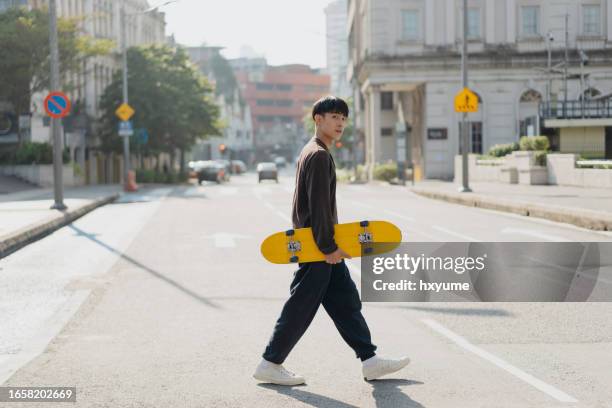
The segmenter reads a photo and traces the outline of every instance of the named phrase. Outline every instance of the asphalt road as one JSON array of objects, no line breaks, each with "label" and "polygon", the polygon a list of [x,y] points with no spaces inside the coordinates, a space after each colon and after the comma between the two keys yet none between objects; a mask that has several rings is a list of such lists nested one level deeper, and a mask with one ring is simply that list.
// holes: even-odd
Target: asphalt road
[{"label": "asphalt road", "polygon": [[[414,362],[406,369],[384,381],[364,382],[359,361],[342,340],[323,308],[284,366],[307,377],[307,386],[289,387],[258,385],[251,377],[286,297],[294,266],[268,264],[259,253],[259,243],[267,234],[288,228],[294,179],[289,168],[279,183],[257,183],[254,173],[234,177],[228,184],[161,188],[144,191],[102,208],[0,261],[0,383],[4,386],[77,386],[77,404],[56,406],[103,407],[274,407],[279,406],[352,407],[612,407],[612,303],[364,303],[364,312],[380,354],[390,356],[409,355]],[[339,222],[367,219],[388,219],[401,227],[405,241],[611,241],[612,235],[535,219],[438,202],[413,195],[401,187],[377,185],[338,186]],[[349,262],[354,279],[359,286],[359,261]],[[0,404],[0,406],[39,407],[39,403]]]}]

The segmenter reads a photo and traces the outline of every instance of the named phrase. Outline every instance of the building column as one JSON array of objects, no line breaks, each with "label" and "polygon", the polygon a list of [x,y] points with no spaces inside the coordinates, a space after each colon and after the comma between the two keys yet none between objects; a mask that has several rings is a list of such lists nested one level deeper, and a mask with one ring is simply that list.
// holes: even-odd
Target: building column
[{"label": "building column", "polygon": [[381,95],[379,86],[373,85],[368,88],[369,112],[368,111],[369,120],[368,127],[369,133],[365,136],[368,141],[366,144],[366,149],[368,176],[369,180],[373,180],[374,167],[380,155],[380,122],[381,106],[380,101]]},{"label": "building column", "polygon": [[516,0],[507,0],[506,7],[507,34],[506,43],[516,43],[516,29],[518,22],[518,15],[517,11]]},{"label": "building column", "polygon": [[455,44],[456,40],[455,29],[456,16],[457,8],[455,0],[446,0],[446,5],[445,9],[446,17],[446,43],[451,46]]},{"label": "building column", "polygon": [[495,7],[496,1],[488,1],[483,3],[485,8],[485,19],[486,23],[485,25],[486,29],[485,38],[485,42],[491,44],[495,43],[495,14],[496,12]]},{"label": "building column", "polygon": [[435,31],[434,29],[436,25],[435,22],[435,1],[425,1],[425,45],[431,45],[436,43],[435,35]]},{"label": "building column", "polygon": [[607,18],[603,26],[607,31],[607,37],[608,41],[612,42],[612,0],[607,0],[606,4],[607,12]]}]

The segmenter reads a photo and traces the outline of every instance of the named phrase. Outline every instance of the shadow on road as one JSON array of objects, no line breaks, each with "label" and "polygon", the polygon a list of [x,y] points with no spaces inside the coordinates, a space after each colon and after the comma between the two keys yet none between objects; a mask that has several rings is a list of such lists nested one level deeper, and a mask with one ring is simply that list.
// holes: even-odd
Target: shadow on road
[{"label": "shadow on road", "polygon": [[222,307],[185,287],[171,279],[141,263],[127,255],[119,251],[96,238],[96,234],[88,233],[78,228],[72,224],[67,227],[75,231],[77,236],[82,236],[90,240],[132,264],[137,267],[147,272],[153,276],[163,281],[196,300],[205,305],[217,309],[222,309]]},{"label": "shadow on road", "polygon": [[376,407],[383,408],[393,408],[397,407],[408,408],[424,408],[424,405],[417,402],[412,399],[401,390],[400,386],[413,385],[419,385],[423,384],[422,382],[402,379],[382,379],[380,380],[367,381],[373,386],[372,394],[375,400]]},{"label": "shadow on road", "polygon": [[298,389],[305,386],[286,386],[270,384],[258,384],[260,387],[276,391],[277,393],[291,397],[301,402],[315,407],[334,408],[358,408],[358,406],[345,403],[341,401],[318,394]]}]

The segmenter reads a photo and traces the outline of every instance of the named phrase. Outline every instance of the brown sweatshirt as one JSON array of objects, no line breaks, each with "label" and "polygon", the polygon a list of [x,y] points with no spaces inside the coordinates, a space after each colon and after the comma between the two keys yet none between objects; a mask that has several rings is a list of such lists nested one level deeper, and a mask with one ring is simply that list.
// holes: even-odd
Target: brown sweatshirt
[{"label": "brown sweatshirt", "polygon": [[336,182],[335,163],[326,145],[315,136],[304,146],[297,162],[295,188],[292,209],[292,220],[294,228],[312,227],[314,239],[321,252],[325,254],[330,254],[338,248],[334,239],[334,225],[338,223],[336,203]]}]

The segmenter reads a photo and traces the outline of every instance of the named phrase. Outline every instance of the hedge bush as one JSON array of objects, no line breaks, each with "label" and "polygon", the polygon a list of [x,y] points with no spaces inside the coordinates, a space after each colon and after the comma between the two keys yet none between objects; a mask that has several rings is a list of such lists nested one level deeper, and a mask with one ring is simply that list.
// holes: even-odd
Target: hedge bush
[{"label": "hedge bush", "polygon": [[545,136],[534,136],[530,137],[526,136],[521,137],[519,142],[520,150],[525,151],[548,151],[550,147],[549,139]]},{"label": "hedge bush", "polygon": [[[30,142],[25,142],[12,151],[6,151],[0,154],[0,164],[21,165],[32,165],[30,164],[46,165],[53,164],[53,149],[52,145],[48,143]],[[62,155],[63,163],[66,164],[70,162],[70,152],[68,148],[64,148]]]},{"label": "hedge bush", "polygon": [[165,173],[160,171],[147,169],[136,169],[136,181],[139,183],[150,183],[171,184],[182,183],[188,181],[188,173],[172,172]]},{"label": "hedge bush", "polygon": [[374,168],[374,179],[378,180],[389,181],[397,177],[398,168],[396,163],[390,162],[384,164],[376,165]]},{"label": "hedge bush", "polygon": [[516,142],[508,144],[498,144],[491,147],[488,152],[487,156],[498,157],[503,157],[511,153],[520,149],[519,143]]}]

